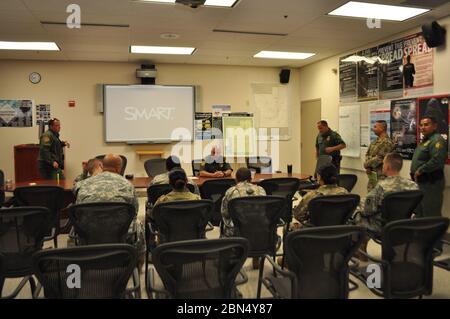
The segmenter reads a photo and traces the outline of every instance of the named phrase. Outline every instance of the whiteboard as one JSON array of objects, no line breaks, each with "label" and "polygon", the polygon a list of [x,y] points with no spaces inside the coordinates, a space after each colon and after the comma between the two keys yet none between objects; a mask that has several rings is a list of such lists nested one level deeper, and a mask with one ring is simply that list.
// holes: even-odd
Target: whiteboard
[{"label": "whiteboard", "polygon": [[341,151],[342,156],[355,157],[360,157],[360,137],[361,130],[360,121],[361,123],[360,114],[360,105],[353,105],[351,106],[341,106],[339,109],[339,132],[342,138],[346,144],[346,148]]},{"label": "whiteboard", "polygon": [[145,85],[104,85],[104,114],[105,142],[151,143],[166,143],[174,141],[192,141],[193,137],[195,102],[195,90],[193,86],[167,86]]},{"label": "whiteboard", "polygon": [[223,137],[225,149],[225,157],[241,157],[256,156],[256,131],[254,128],[254,120],[253,116],[223,116]]}]

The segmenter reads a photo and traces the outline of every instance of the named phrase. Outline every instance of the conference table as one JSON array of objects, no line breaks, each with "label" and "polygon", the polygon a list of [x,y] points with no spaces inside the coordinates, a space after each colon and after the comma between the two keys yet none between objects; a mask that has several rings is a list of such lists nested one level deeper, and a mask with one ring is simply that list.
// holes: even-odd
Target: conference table
[{"label": "conference table", "polygon": [[[5,188],[5,191],[9,192],[13,192],[15,188],[19,187],[30,186],[58,186],[62,188],[67,192],[71,192],[73,187],[73,180],[69,179],[62,180],[35,180],[26,182],[22,182],[14,184],[10,188]],[[311,176],[309,175],[298,173],[289,174],[285,173],[276,173],[272,174],[255,174],[255,176],[252,180],[252,183],[257,183],[265,179],[288,177],[293,177],[302,180],[308,179]],[[152,177],[137,177],[129,180],[133,185],[137,189],[147,189],[150,184]],[[210,180],[216,180],[219,178],[195,177],[189,177],[200,187],[205,181]]]}]

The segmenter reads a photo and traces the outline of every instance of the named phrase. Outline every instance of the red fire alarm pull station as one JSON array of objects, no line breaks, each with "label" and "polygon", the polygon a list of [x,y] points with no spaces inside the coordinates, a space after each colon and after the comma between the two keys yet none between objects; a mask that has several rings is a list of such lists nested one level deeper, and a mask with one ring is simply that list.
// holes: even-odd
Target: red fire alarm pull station
[{"label": "red fire alarm pull station", "polygon": [[75,107],[76,104],[74,100],[70,100],[69,102],[68,100],[68,106],[71,107]]}]

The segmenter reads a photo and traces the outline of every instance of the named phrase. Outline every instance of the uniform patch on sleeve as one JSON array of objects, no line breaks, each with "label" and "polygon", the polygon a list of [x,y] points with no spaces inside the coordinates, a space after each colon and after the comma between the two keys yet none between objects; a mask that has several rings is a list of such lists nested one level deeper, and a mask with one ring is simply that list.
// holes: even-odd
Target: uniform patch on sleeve
[{"label": "uniform patch on sleeve", "polygon": [[50,142],[50,138],[48,136],[44,136],[43,139],[43,143],[49,143]]},{"label": "uniform patch on sleeve", "polygon": [[437,142],[435,145],[436,149],[438,149],[438,150],[442,148],[442,144],[441,146],[440,142]]}]

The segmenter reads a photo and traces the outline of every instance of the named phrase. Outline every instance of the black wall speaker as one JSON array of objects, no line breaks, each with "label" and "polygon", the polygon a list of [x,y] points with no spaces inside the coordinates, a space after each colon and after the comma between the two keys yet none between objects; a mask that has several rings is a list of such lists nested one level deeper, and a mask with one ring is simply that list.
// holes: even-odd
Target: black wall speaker
[{"label": "black wall speaker", "polygon": [[288,69],[282,69],[280,73],[280,82],[281,84],[285,84],[289,83],[290,74],[290,70]]},{"label": "black wall speaker", "polygon": [[446,35],[446,30],[435,21],[431,22],[433,23],[424,24],[422,27],[423,35],[427,44],[429,48],[437,47],[442,45],[445,43]]}]

